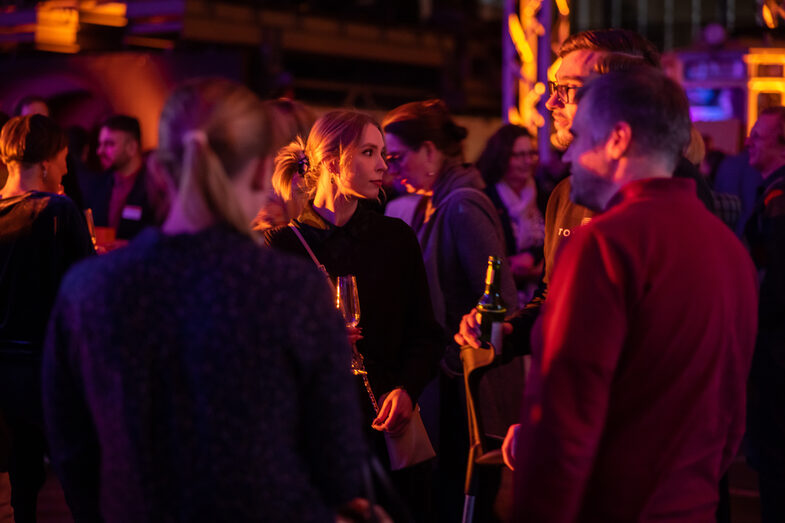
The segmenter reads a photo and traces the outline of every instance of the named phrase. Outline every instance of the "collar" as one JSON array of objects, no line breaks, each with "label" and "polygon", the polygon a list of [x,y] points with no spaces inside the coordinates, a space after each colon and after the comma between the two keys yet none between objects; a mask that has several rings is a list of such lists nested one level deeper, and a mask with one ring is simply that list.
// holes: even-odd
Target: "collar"
[{"label": "collar", "polygon": [[301,232],[319,240],[324,240],[336,234],[345,234],[356,239],[361,237],[370,230],[371,212],[366,209],[363,200],[360,201],[354,213],[344,226],[337,226],[329,222],[320,216],[313,207],[312,199],[302,210],[300,214],[292,223],[301,230]]},{"label": "collar", "polygon": [[132,173],[128,175],[124,175],[114,170],[112,173],[115,185],[121,184],[127,184],[129,185],[134,183],[144,167],[144,163],[142,163],[137,170]]},{"label": "collar", "polygon": [[670,178],[649,178],[633,181],[625,185],[611,198],[606,207],[605,211],[624,202],[635,200],[654,198],[673,198],[674,196],[689,197],[696,198],[696,184],[694,180],[683,178]]},{"label": "collar", "polygon": [[771,175],[763,181],[759,187],[759,191],[763,194],[768,193],[775,184],[777,184],[785,179],[785,164],[771,173]]}]

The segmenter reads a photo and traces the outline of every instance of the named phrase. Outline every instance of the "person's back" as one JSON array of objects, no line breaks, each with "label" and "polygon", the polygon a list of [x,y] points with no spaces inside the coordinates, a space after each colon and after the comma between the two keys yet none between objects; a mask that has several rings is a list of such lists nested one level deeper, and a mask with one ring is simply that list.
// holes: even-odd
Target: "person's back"
[{"label": "person's back", "polygon": [[[755,302],[755,274],[745,250],[729,229],[707,211],[696,197],[683,194],[677,197],[625,202],[593,220],[572,241],[593,244],[608,255],[609,271],[621,283],[626,294],[618,299],[627,318],[626,325],[618,325],[618,335],[625,338],[611,386],[606,420],[582,506],[582,520],[612,521],[653,520],[668,516],[670,521],[713,520],[719,476],[728,465],[743,433],[744,403],[737,391],[743,386],[750,363],[752,342],[755,334],[755,311],[741,305]],[[583,326],[567,335],[592,338]],[[592,341],[586,342],[586,354],[593,353]],[[575,246],[569,244],[563,255],[568,256]],[[611,313],[600,307],[595,314]],[[553,280],[558,283],[559,264]],[[554,289],[553,299],[558,300],[558,289]],[[558,307],[556,302],[545,307]]]},{"label": "person's back", "polygon": [[35,191],[0,200],[0,343],[10,350],[15,346],[22,352],[39,357],[47,320],[61,279],[69,266],[92,252],[92,247],[84,221],[75,205],[66,197],[48,193]]},{"label": "person's back", "polygon": [[43,358],[44,410],[52,466],[57,473],[76,521],[148,522],[161,521],[329,521],[338,507],[359,495],[360,464],[366,453],[359,431],[359,403],[350,371],[351,348],[325,279],[310,265],[262,248],[248,226],[265,197],[274,144],[268,111],[246,87],[223,79],[200,79],[185,83],[173,92],[162,112],[156,163],[171,178],[172,204],[163,229],[143,231],[128,248],[77,265],[65,277],[53,309]]},{"label": "person's back", "polygon": [[[304,434],[316,425],[325,441],[353,441],[357,399],[352,388],[327,383],[336,359],[345,361],[348,376],[349,347],[343,356],[323,350],[325,340],[346,344],[342,325],[329,301],[324,278],[305,263],[259,247],[248,238],[215,227],[198,234],[169,237],[149,230],[128,248],[79,266],[65,279],[61,303],[55,312],[54,345],[60,349],[68,325],[77,320],[80,330],[68,342],[76,352],[81,344],[103,348],[79,354],[79,369],[72,369],[86,385],[84,407],[92,416],[101,451],[95,464],[100,465],[100,506],[107,521],[155,521],[163,518],[181,521],[297,521],[326,520],[331,514],[318,502],[311,481],[336,493],[353,486],[343,482],[358,458],[336,449],[318,449]],[[318,406],[324,402],[344,404],[346,419],[320,420]],[[47,410],[58,417],[77,416],[73,404],[53,402]],[[61,440],[51,442],[61,460],[64,456]],[[57,354],[61,364],[75,355],[65,350]]]}]

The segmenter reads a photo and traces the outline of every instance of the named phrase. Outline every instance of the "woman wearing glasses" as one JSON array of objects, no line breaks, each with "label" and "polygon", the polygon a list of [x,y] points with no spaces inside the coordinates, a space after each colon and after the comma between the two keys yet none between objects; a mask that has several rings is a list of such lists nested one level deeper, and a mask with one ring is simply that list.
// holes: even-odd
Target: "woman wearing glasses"
[{"label": "woman wearing glasses", "polygon": [[[399,177],[409,192],[421,195],[411,225],[417,234],[423,253],[435,316],[448,333],[456,333],[462,315],[470,311],[483,292],[488,255],[505,256],[504,238],[496,209],[483,191],[485,185],[478,170],[463,162],[463,141],[467,134],[466,129],[454,122],[445,104],[440,99],[405,104],[389,112],[383,123],[388,153],[388,170]],[[439,381],[440,429],[439,483],[442,500],[438,509],[446,521],[458,520],[460,516],[462,489],[468,445],[461,380],[448,378],[444,373]],[[503,263],[501,271],[501,294],[510,312],[516,308],[517,300],[515,285],[507,264]],[[506,399],[496,396],[498,388],[490,387],[486,391],[482,384],[481,397],[493,397],[496,405],[505,403]],[[460,370],[460,363],[452,352],[453,358],[447,357],[443,366],[448,371]],[[486,428],[493,432],[495,425],[483,405]],[[502,436],[506,430],[502,420],[497,428]],[[492,370],[485,376],[493,382]]]},{"label": "woman wearing glasses", "polygon": [[534,140],[526,129],[512,124],[505,124],[488,141],[476,164],[486,184],[485,191],[497,209],[504,233],[507,258],[519,290],[519,302],[524,303],[528,302],[542,271],[544,232],[543,211],[547,202],[547,194],[540,190],[534,178],[539,156]]}]

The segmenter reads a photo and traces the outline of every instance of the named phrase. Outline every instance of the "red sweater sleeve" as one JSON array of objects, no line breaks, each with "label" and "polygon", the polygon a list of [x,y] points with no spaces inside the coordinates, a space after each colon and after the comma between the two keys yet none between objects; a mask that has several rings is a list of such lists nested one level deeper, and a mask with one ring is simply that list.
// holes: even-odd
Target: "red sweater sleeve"
[{"label": "red sweater sleeve", "polygon": [[577,518],[606,418],[611,384],[627,331],[626,296],[629,263],[618,246],[611,245],[592,229],[579,231],[563,249],[556,263],[542,322],[543,349],[536,354],[531,378],[526,390],[522,412],[522,429],[516,444],[516,493],[519,520],[549,522],[573,521]]}]

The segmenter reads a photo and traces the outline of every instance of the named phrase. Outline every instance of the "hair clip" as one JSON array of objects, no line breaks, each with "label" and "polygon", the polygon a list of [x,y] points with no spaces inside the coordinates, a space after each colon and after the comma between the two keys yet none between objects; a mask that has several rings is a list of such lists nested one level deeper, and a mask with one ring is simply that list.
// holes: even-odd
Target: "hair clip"
[{"label": "hair clip", "polygon": [[299,175],[303,175],[309,170],[310,166],[309,162],[306,156],[301,157],[297,162],[297,172]]}]

